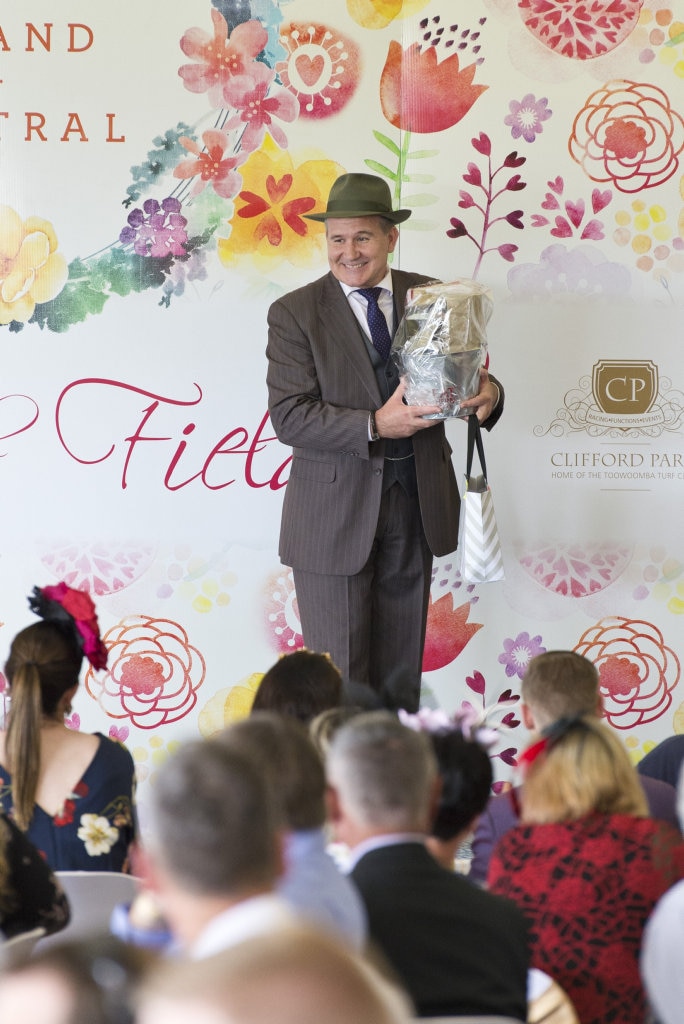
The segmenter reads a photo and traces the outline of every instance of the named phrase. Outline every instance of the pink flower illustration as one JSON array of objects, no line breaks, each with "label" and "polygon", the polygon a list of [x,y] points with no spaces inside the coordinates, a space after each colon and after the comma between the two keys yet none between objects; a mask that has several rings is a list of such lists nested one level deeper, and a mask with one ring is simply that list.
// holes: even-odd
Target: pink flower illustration
[{"label": "pink flower illustration", "polygon": [[190,195],[198,195],[210,181],[214,191],[223,198],[229,199],[234,197],[242,186],[242,176],[235,170],[247,157],[248,151],[242,149],[236,154],[227,157],[225,153],[231,144],[225,132],[215,129],[205,131],[202,135],[204,150],[192,139],[182,136],[179,140],[185,149],[195,155],[196,159],[185,159],[173,170],[174,177],[184,179],[195,178]]},{"label": "pink flower illustration", "polygon": [[263,49],[268,41],[268,32],[257,19],[238,24],[229,37],[226,19],[213,7],[211,13],[214,30],[213,36],[197,26],[185,32],[181,39],[181,49],[186,56],[193,58],[197,62],[181,66],[178,72],[188,90],[194,93],[207,93],[212,106],[221,107],[223,86],[233,77],[243,75],[254,60]]},{"label": "pink flower illustration", "polygon": [[144,616],[130,616],[104,636],[110,653],[110,670],[99,680],[89,671],[86,677],[86,689],[111,719],[128,719],[139,729],[153,729],[180,720],[190,713],[197,703],[197,690],[205,679],[205,663],[202,654],[191,644],[184,629],[176,622]]},{"label": "pink flower illustration", "polygon": [[684,147],[684,121],[679,113],[671,107],[667,94],[654,85],[623,80],[611,82],[591,95],[575,118],[568,145],[571,155],[583,168],[591,180],[599,182],[611,181],[620,192],[633,193],[662,184],[675,174],[679,166],[679,155]]},{"label": "pink flower illustration", "polygon": [[320,119],[329,117],[341,111],[351,98],[361,80],[360,49],[351,37],[342,34],[331,26],[305,21],[282,26],[280,32],[280,42],[287,52],[286,59],[276,63],[275,68],[284,87],[296,96],[299,104],[299,113],[302,118]]},{"label": "pink flower illustration", "polygon": [[652,623],[642,620],[633,620],[618,616],[602,619],[581,636],[575,650],[594,662],[599,672],[599,687],[605,715],[611,726],[623,730],[635,728],[656,720],[666,713],[672,703],[672,691],[680,680],[680,662],[674,651],[665,644],[661,631]]},{"label": "pink flower illustration", "polygon": [[543,122],[549,119],[553,113],[548,107],[548,101],[545,97],[537,100],[533,94],[527,93],[521,101],[512,100],[509,104],[510,114],[504,118],[504,123],[511,127],[511,134],[514,140],[521,137],[528,143],[534,142],[537,135],[543,131]]},{"label": "pink flower illustration", "polygon": [[[555,226],[549,231],[552,236],[561,238],[574,236],[585,222],[580,235],[581,240],[599,240],[604,238],[604,226],[602,221],[594,218],[584,222],[586,206],[584,199],[580,198],[576,201],[566,200],[563,205],[563,211],[555,216]],[[544,211],[561,211],[561,201],[565,183],[560,175],[554,179],[547,182],[549,188],[541,205]],[[612,194],[610,190],[601,191],[597,187],[592,191],[591,202],[592,213],[597,214],[611,202]],[[541,227],[549,224],[549,219],[543,214],[533,214],[531,220],[532,227]]]},{"label": "pink flower illustration", "polygon": [[527,29],[550,49],[568,58],[583,60],[594,58],[615,49],[635,29],[644,0],[539,0],[518,0],[518,7]]},{"label": "pink flower illustration", "polygon": [[223,88],[223,97],[226,104],[235,108],[238,112],[225,124],[228,130],[244,126],[241,144],[249,153],[259,148],[267,131],[275,143],[282,149],[287,148],[287,137],[274,118],[289,122],[296,120],[299,110],[299,104],[295,96],[287,90],[275,84],[275,71],[260,63],[254,63],[248,74],[231,79]]},{"label": "pink flower illustration", "polygon": [[115,544],[99,541],[89,545],[78,545],[72,542],[50,547],[41,557],[42,562],[58,580],[63,580],[68,586],[98,596],[114,593],[132,584],[145,573],[153,561],[156,550],[154,545],[134,541]]}]

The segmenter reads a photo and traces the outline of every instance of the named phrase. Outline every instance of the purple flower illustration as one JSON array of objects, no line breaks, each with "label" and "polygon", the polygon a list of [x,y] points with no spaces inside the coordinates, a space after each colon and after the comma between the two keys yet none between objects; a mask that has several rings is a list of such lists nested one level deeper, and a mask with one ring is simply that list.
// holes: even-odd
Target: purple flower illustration
[{"label": "purple flower illustration", "polygon": [[129,225],[120,232],[119,241],[125,245],[132,244],[135,253],[142,256],[164,257],[170,255],[176,256],[185,255],[184,243],[188,240],[186,229],[187,219],[180,214],[181,202],[173,197],[166,197],[160,205],[155,199],[149,199],[144,202],[143,207],[132,210],[127,219]]},{"label": "purple flower illustration", "polygon": [[607,296],[628,298],[631,287],[631,273],[623,264],[606,260],[600,250],[585,245],[570,249],[559,242],[542,250],[539,263],[518,265],[510,270],[507,277],[507,283],[512,295],[519,299],[528,299],[544,294],[556,297],[571,297],[575,301],[587,301],[598,302]]},{"label": "purple flower illustration", "polygon": [[527,93],[521,101],[511,100],[509,104],[510,114],[504,118],[504,123],[511,127],[511,134],[514,139],[523,138],[526,142],[531,143],[535,141],[537,135],[543,131],[542,123],[551,117],[553,112],[548,107],[548,101],[545,97],[537,100],[533,94]]},{"label": "purple flower illustration", "polygon": [[510,638],[504,639],[504,652],[498,656],[498,662],[505,666],[506,676],[511,677],[516,675],[521,679],[524,675],[531,658],[547,650],[541,644],[541,636],[530,637],[527,632],[522,632],[514,639]]}]

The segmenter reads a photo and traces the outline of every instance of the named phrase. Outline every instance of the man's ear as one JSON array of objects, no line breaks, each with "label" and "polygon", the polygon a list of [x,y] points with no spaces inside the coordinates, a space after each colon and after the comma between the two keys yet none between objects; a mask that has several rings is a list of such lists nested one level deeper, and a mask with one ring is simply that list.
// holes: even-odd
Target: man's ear
[{"label": "man's ear", "polygon": [[536,731],[536,723],[532,712],[528,705],[521,702],[520,707],[520,711],[523,724],[528,731]]},{"label": "man's ear", "polygon": [[335,823],[340,821],[342,817],[342,812],[340,800],[338,792],[329,782],[326,787],[325,796],[326,813],[328,822],[334,825]]},{"label": "man's ear", "polygon": [[154,857],[147,848],[136,841],[132,847],[130,856],[131,862],[131,871],[134,876],[139,879],[141,888],[153,892],[159,892],[161,888],[160,881],[160,875]]}]

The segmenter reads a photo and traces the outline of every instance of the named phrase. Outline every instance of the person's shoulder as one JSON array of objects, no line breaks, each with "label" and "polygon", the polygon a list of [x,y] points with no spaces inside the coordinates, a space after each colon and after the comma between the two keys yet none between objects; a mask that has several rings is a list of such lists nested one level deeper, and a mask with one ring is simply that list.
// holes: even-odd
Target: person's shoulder
[{"label": "person's shoulder", "polygon": [[650,813],[655,817],[665,817],[669,821],[671,813],[675,810],[677,795],[675,787],[663,780],[640,774],[639,779],[640,783],[648,802]]},{"label": "person's shoulder", "polygon": [[275,309],[279,306],[288,306],[297,305],[307,301],[316,301],[316,297],[331,287],[334,279],[329,272],[320,277],[285,293],[277,299],[271,304],[271,309]]},{"label": "person's shoulder", "polygon": [[110,763],[133,768],[134,764],[133,758],[129,750],[119,741],[103,735],[97,732],[93,734],[99,739],[98,755],[103,759]]}]

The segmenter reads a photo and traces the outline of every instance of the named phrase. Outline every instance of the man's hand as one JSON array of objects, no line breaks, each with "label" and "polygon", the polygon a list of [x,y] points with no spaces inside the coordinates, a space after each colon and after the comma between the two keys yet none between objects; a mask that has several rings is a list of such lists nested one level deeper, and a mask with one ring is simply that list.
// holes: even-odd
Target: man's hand
[{"label": "man's hand", "polygon": [[475,397],[465,400],[461,404],[461,409],[466,409],[470,413],[475,410],[479,424],[484,423],[492,413],[499,400],[500,395],[498,387],[490,380],[487,370],[483,368],[480,371],[480,387],[479,392]]},{"label": "man's hand", "polygon": [[381,438],[396,439],[410,437],[420,430],[434,426],[435,420],[425,420],[425,416],[440,412],[440,407],[436,405],[428,406],[411,406],[404,403],[403,399],[406,389],[406,382],[403,378],[398,386],[385,404],[375,412],[375,418],[376,428]]}]

